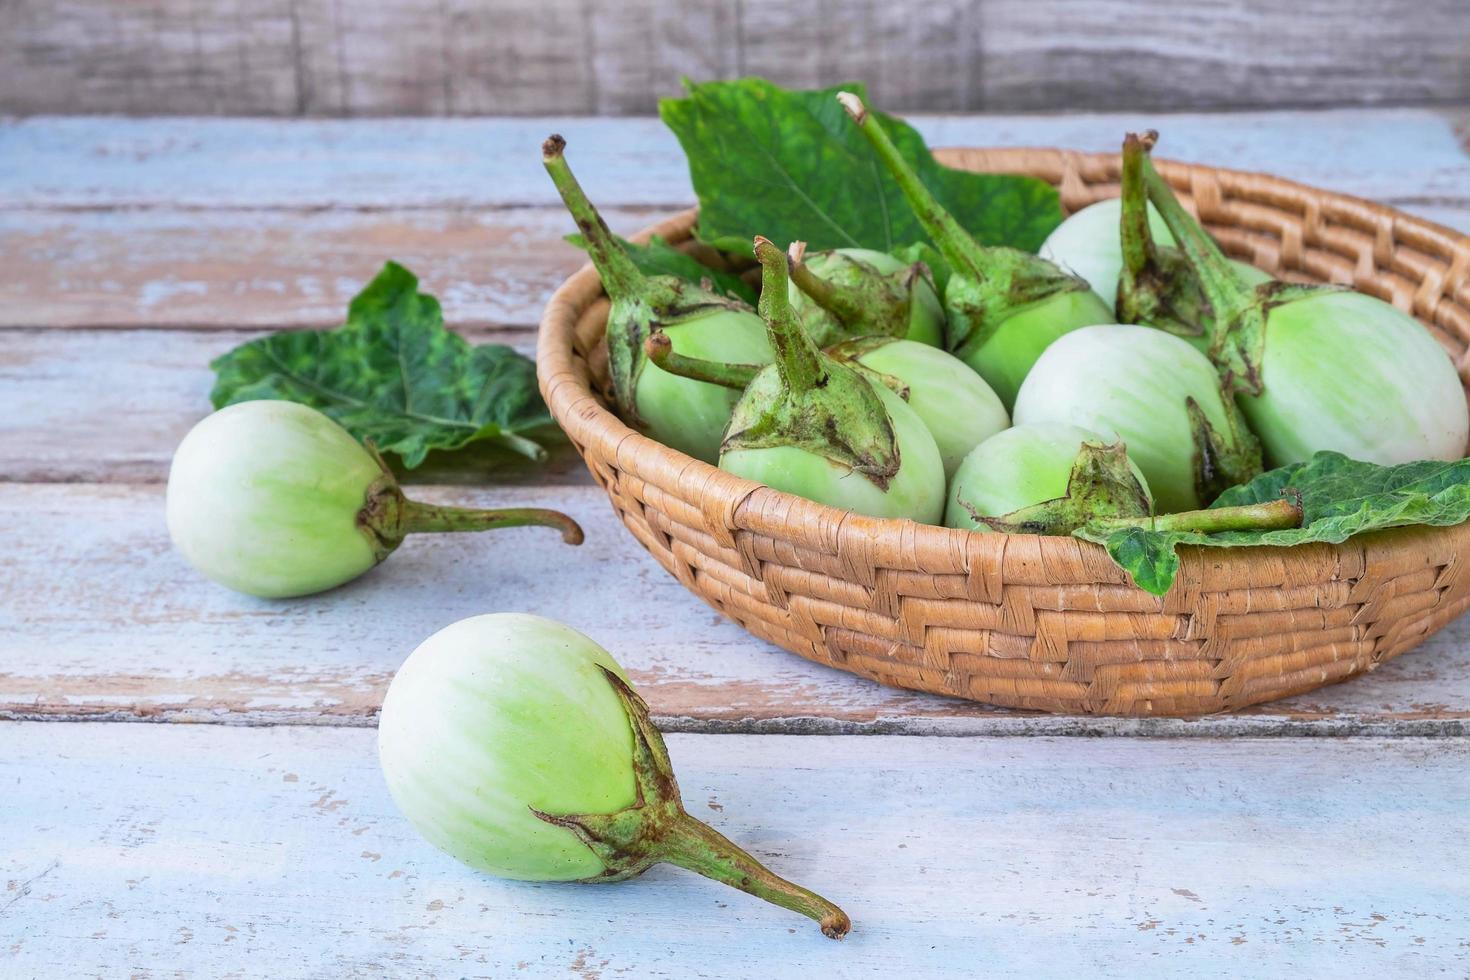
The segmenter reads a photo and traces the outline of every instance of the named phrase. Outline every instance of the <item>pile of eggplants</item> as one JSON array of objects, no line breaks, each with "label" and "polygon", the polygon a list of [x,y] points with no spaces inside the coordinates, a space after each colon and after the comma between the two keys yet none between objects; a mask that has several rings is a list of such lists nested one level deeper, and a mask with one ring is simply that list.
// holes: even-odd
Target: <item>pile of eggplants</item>
[{"label": "pile of eggplants", "polygon": [[1293,509],[1200,514],[1223,493],[1274,466],[1303,462],[1324,449],[1378,465],[1462,457],[1470,424],[1462,387],[1447,354],[1419,322],[1379,299],[1342,288],[1282,282],[1225,255],[1160,178],[1149,157],[1156,133],[1125,140],[1122,196],[1081,209],[1053,231],[1037,254],[976,241],[944,207],[856,95],[836,96],[949,268],[941,289],[925,265],[873,250],[846,249],[808,254],[803,243],[754,242],[762,285],[758,310],[668,277],[641,277],[569,173],[560,136],[546,141],[543,159],[583,235],[612,302],[606,331],[617,406],[626,422],[661,442],[770,487],[863,514],[976,530],[1061,534],[1127,520],[1152,528],[1271,530],[1301,520]]}]

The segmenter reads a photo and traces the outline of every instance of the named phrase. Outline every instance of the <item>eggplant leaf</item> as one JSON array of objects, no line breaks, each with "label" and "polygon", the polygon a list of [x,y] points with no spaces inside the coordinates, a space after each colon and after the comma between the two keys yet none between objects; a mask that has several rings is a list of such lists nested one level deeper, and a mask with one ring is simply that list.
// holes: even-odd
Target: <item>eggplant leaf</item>
[{"label": "eggplant leaf", "polygon": [[304,403],[329,415],[361,441],[371,440],[380,450],[398,455],[407,469],[420,465],[431,450],[454,450],[475,442],[492,441],[531,459],[544,459],[547,450],[524,434],[553,424],[536,386],[534,363],[505,345],[474,346],[444,327],[439,301],[417,291],[417,277],[392,261],[351,302],[345,325],[327,331],[283,331],[239,346],[211,362],[218,378],[210,396],[215,408],[248,400],[279,399]]},{"label": "eggplant leaf", "polygon": [[[712,269],[655,234],[646,245],[639,245],[618,237],[618,241],[641,272],[647,275],[667,275],[697,284],[707,280],[717,293],[754,305],[758,299],[755,288],[735,274],[727,271]],[[576,247],[585,251],[586,247],[585,238],[580,234],[570,234],[564,239]]]},{"label": "eggplant leaf", "polygon": [[[878,162],[866,140],[834,98],[839,90],[865,94],[858,83],[807,91],[791,91],[759,78],[726,82],[686,83],[687,97],[660,101],[660,114],[684,148],[700,205],[700,238],[723,250],[749,256],[756,233],[782,244],[802,239],[812,251],[842,247],[863,247],[886,251],[928,239],[895,183]],[[944,167],[934,159],[916,130],[899,120],[880,115],[895,144],[937,198],[982,245],[1005,245],[1034,252],[1062,218],[1057,191],[1043,181],[1023,176],[969,173]]]},{"label": "eggplant leaf", "polygon": [[1314,542],[1339,543],[1358,533],[1414,525],[1447,526],[1470,520],[1470,459],[1447,461],[1430,460],[1385,467],[1325,451],[1304,462],[1268,471],[1246,484],[1229,489],[1212,504],[1211,508],[1263,503],[1278,499],[1285,491],[1300,495],[1304,518],[1300,528],[1266,531],[1233,531],[1210,534],[1162,532],[1136,528],[1108,531],[1084,527],[1075,532],[1076,536],[1105,546],[1113,559],[1130,574],[1139,587],[1161,596],[1172,586],[1179,567],[1177,544],[1223,547],[1272,545],[1285,546]]}]

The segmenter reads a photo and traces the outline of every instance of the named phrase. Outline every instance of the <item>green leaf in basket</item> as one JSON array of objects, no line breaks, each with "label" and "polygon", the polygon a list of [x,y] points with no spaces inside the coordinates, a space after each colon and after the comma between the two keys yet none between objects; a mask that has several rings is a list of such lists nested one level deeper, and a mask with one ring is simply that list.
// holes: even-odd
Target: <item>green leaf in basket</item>
[{"label": "green leaf in basket", "polygon": [[1299,496],[1303,513],[1302,527],[1267,531],[1231,531],[1209,534],[1156,531],[1138,528],[1109,530],[1087,525],[1073,533],[1079,537],[1105,546],[1113,559],[1131,575],[1138,586],[1160,596],[1172,586],[1180,564],[1175,549],[1180,544],[1212,547],[1285,546],[1314,542],[1339,543],[1358,533],[1412,525],[1449,526],[1470,520],[1470,459],[1414,462],[1388,467],[1353,460],[1338,453],[1323,451],[1306,461],[1265,472],[1249,483],[1227,490],[1210,509],[1270,502],[1289,492]]},{"label": "green leaf in basket", "polygon": [[[786,90],[761,78],[726,82],[686,83],[687,96],[660,101],[660,115],[683,145],[700,205],[699,236],[722,250],[749,256],[753,235],[760,234],[780,244],[802,239],[813,250],[843,247],[863,247],[887,251],[928,239],[899,190],[834,97],[839,90],[865,94],[858,83],[807,91]],[[966,229],[985,245],[1003,245],[1035,251],[1062,217],[1057,192],[1045,182],[1024,176],[968,173],[943,167],[935,160],[914,128],[882,115],[890,136],[925,184]]]},{"label": "green leaf in basket", "polygon": [[553,424],[537,389],[533,362],[503,344],[474,346],[444,327],[439,301],[417,291],[417,277],[392,261],[351,302],[345,325],[327,331],[284,331],[241,345],[211,363],[218,377],[210,396],[215,408],[253,399],[295,400],[326,413],[360,440],[372,440],[381,451],[398,454],[407,468],[417,467],[432,449],[454,450],[476,442],[491,441],[532,459],[544,459],[546,450],[526,434]]},{"label": "green leaf in basket", "polygon": [[[620,237],[616,240],[630,256],[640,271],[647,275],[669,275],[697,284],[707,280],[717,293],[754,305],[757,300],[756,289],[737,275],[728,271],[712,269],[655,234],[646,245],[639,245]],[[566,241],[585,251],[586,247],[585,238],[580,234],[566,235]]]}]

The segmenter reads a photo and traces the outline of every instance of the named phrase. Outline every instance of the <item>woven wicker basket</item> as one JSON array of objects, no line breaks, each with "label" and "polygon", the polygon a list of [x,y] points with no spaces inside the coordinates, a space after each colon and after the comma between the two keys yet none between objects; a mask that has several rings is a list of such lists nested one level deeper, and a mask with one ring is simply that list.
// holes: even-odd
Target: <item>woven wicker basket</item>
[{"label": "woven wicker basket", "polygon": [[[1406,529],[1361,536],[1339,546],[1185,550],[1176,585],[1161,599],[1135,588],[1099,547],[1070,538],[975,533],[859,516],[756,485],[665,447],[631,430],[607,408],[606,352],[602,340],[607,304],[590,265],[571,277],[551,298],[539,331],[538,374],[547,403],[632,534],[686,587],[755,634],[810,659],[886,683],[1014,707],[1061,712],[1185,716],[1236,709],[1350,678],[1412,648],[1470,605],[1470,526]],[[1262,175],[1162,162],[1158,167],[1230,253],[1287,278],[1345,283],[1414,312],[1449,351],[1464,378],[1470,327],[1470,238],[1375,204]],[[1067,211],[1118,193],[1118,157],[1057,151],[960,149],[938,154],[947,165],[968,170],[1031,174],[1058,186]],[[696,216],[690,210],[644,232],[684,243]]]}]

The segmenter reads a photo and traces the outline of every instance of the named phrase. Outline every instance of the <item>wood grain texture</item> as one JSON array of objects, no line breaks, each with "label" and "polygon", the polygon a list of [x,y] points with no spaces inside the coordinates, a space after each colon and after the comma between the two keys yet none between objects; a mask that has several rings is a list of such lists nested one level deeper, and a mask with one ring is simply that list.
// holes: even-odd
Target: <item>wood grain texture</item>
[{"label": "wood grain texture", "polygon": [[[1236,0],[1227,4],[1182,4],[1144,0],[984,0],[979,5],[984,52],[984,105],[1026,110],[1198,107],[1224,109],[1270,106],[1364,105],[1454,102],[1470,97],[1465,44],[1466,10],[1461,0],[1418,0],[1403,5],[1366,0],[1360,5],[1340,0]],[[1444,29],[1459,36],[1432,35]]]},{"label": "wood grain texture", "polygon": [[[209,393],[216,377],[208,365],[217,356],[267,332],[224,329],[194,330],[76,330],[12,330],[0,342],[0,480],[28,482],[164,482],[174,449],[191,427],[210,411]],[[570,444],[551,433],[545,438],[551,456],[539,465],[510,452],[479,444],[455,453],[433,452],[418,469],[400,475],[409,483],[552,485],[589,482],[588,472]],[[507,343],[528,357],[534,354],[534,336],[527,330],[486,330],[471,327],[460,331],[471,343]]]},{"label": "wood grain texture", "polygon": [[0,111],[304,115],[430,115],[652,112],[659,97],[677,94],[681,75],[701,79],[764,75],[789,85],[811,86],[860,79],[894,109],[939,111],[1074,110],[1169,106],[1179,108],[1443,103],[1470,98],[1470,75],[1464,68],[1464,10],[1457,0],[1307,0],[1289,5],[1260,0],[1179,8],[1162,0],[933,0],[920,6],[868,0],[792,4],[771,0],[633,0],[616,4],[558,0],[504,0],[493,5],[451,0],[429,5],[402,0],[346,5],[326,0],[145,0],[119,6],[99,0],[16,0],[7,6],[7,30],[0,38],[0,75],[8,79]]},{"label": "wood grain texture", "polygon": [[[693,201],[687,168],[674,136],[656,119],[598,119],[594,118],[325,120],[41,118],[0,121],[0,157],[12,165],[0,169],[0,208],[203,208],[241,210],[266,208],[403,210],[432,207],[486,209],[561,204],[540,163],[539,146],[549,132],[560,131],[569,140],[568,156],[588,194],[601,207],[683,208]],[[1222,115],[1139,112],[1066,116],[912,116],[910,120],[932,146],[1053,146],[1116,153],[1125,132],[1152,127],[1162,132],[1159,157],[1269,173],[1392,204],[1463,204],[1470,195],[1470,162],[1449,115],[1426,110],[1336,110],[1304,112],[1245,112]]]},{"label": "wood grain texture", "polygon": [[[352,297],[390,257],[419,274],[424,290],[440,298],[449,323],[456,328],[500,326],[520,331],[527,342],[552,291],[586,259],[562,238],[572,223],[559,208],[537,207],[484,211],[426,209],[400,212],[256,210],[246,212],[205,210],[0,211],[0,251],[7,259],[0,276],[0,328],[178,328],[195,329],[327,327],[339,324]],[[1470,230],[1470,201],[1432,206],[1405,204],[1404,210],[1456,228]],[[607,209],[611,227],[628,235],[670,214],[670,209]]]},{"label": "wood grain texture", "polygon": [[1470,826],[1470,744],[1413,740],[1142,741],[672,736],[668,741],[688,807],[776,869],[825,893],[851,913],[855,929],[841,945],[825,940],[808,921],[677,869],[659,866],[635,882],[603,886],[510,883],[470,871],[429,847],[395,811],[379,776],[372,731],[26,724],[1,724],[0,780],[18,813],[0,840],[0,972],[17,976],[333,976],[828,977],[913,976],[1086,977],[1395,976],[1458,975],[1470,936],[1470,893],[1456,859]]},{"label": "wood grain texture", "polygon": [[[350,297],[390,257],[416,270],[455,326],[532,326],[554,288],[583,258],[560,239],[571,227],[534,156],[540,137],[567,120],[308,122],[47,119],[0,124],[0,158],[22,161],[0,177],[0,327],[323,327],[339,321]],[[1164,125],[1171,154],[1281,172],[1307,182],[1373,197],[1455,227],[1470,228],[1470,162],[1447,119],[1428,113],[1331,112],[1228,116],[950,119],[934,117],[919,121],[931,140],[941,143],[1052,144],[1104,149],[1125,129],[1147,122]],[[566,129],[577,138],[579,170],[615,230],[630,233],[694,199],[673,137],[652,120],[577,120]]]},{"label": "wood grain texture", "polygon": [[0,484],[0,521],[18,530],[0,574],[0,717],[189,721],[235,724],[372,725],[391,674],[412,649],[434,631],[463,617],[491,611],[532,611],[567,622],[599,640],[628,668],[663,724],[682,730],[959,734],[1464,734],[1470,725],[1470,622],[1458,621],[1411,653],[1358,680],[1235,716],[1185,721],[1070,718],[1015,712],[892,689],[787,654],[722,619],[669,576],[616,523],[601,491],[591,486],[481,490],[420,489],[427,499],[485,506],[528,505],[557,507],[584,523],[588,543],[572,551],[536,529],[413,538],[370,575],[326,595],[293,601],[264,601],[234,594],[201,578],[172,550],[164,526],[162,487]]},{"label": "wood grain texture", "polygon": [[[351,299],[391,258],[418,274],[422,289],[440,298],[449,324],[458,328],[512,325],[523,328],[525,341],[552,291],[587,259],[564,239],[576,226],[561,208],[537,207],[486,211],[438,209],[400,211],[166,210],[0,211],[0,252],[7,262],[0,274],[0,327],[324,328],[341,324]],[[605,218],[628,235],[664,216],[666,211],[611,208]]]}]

